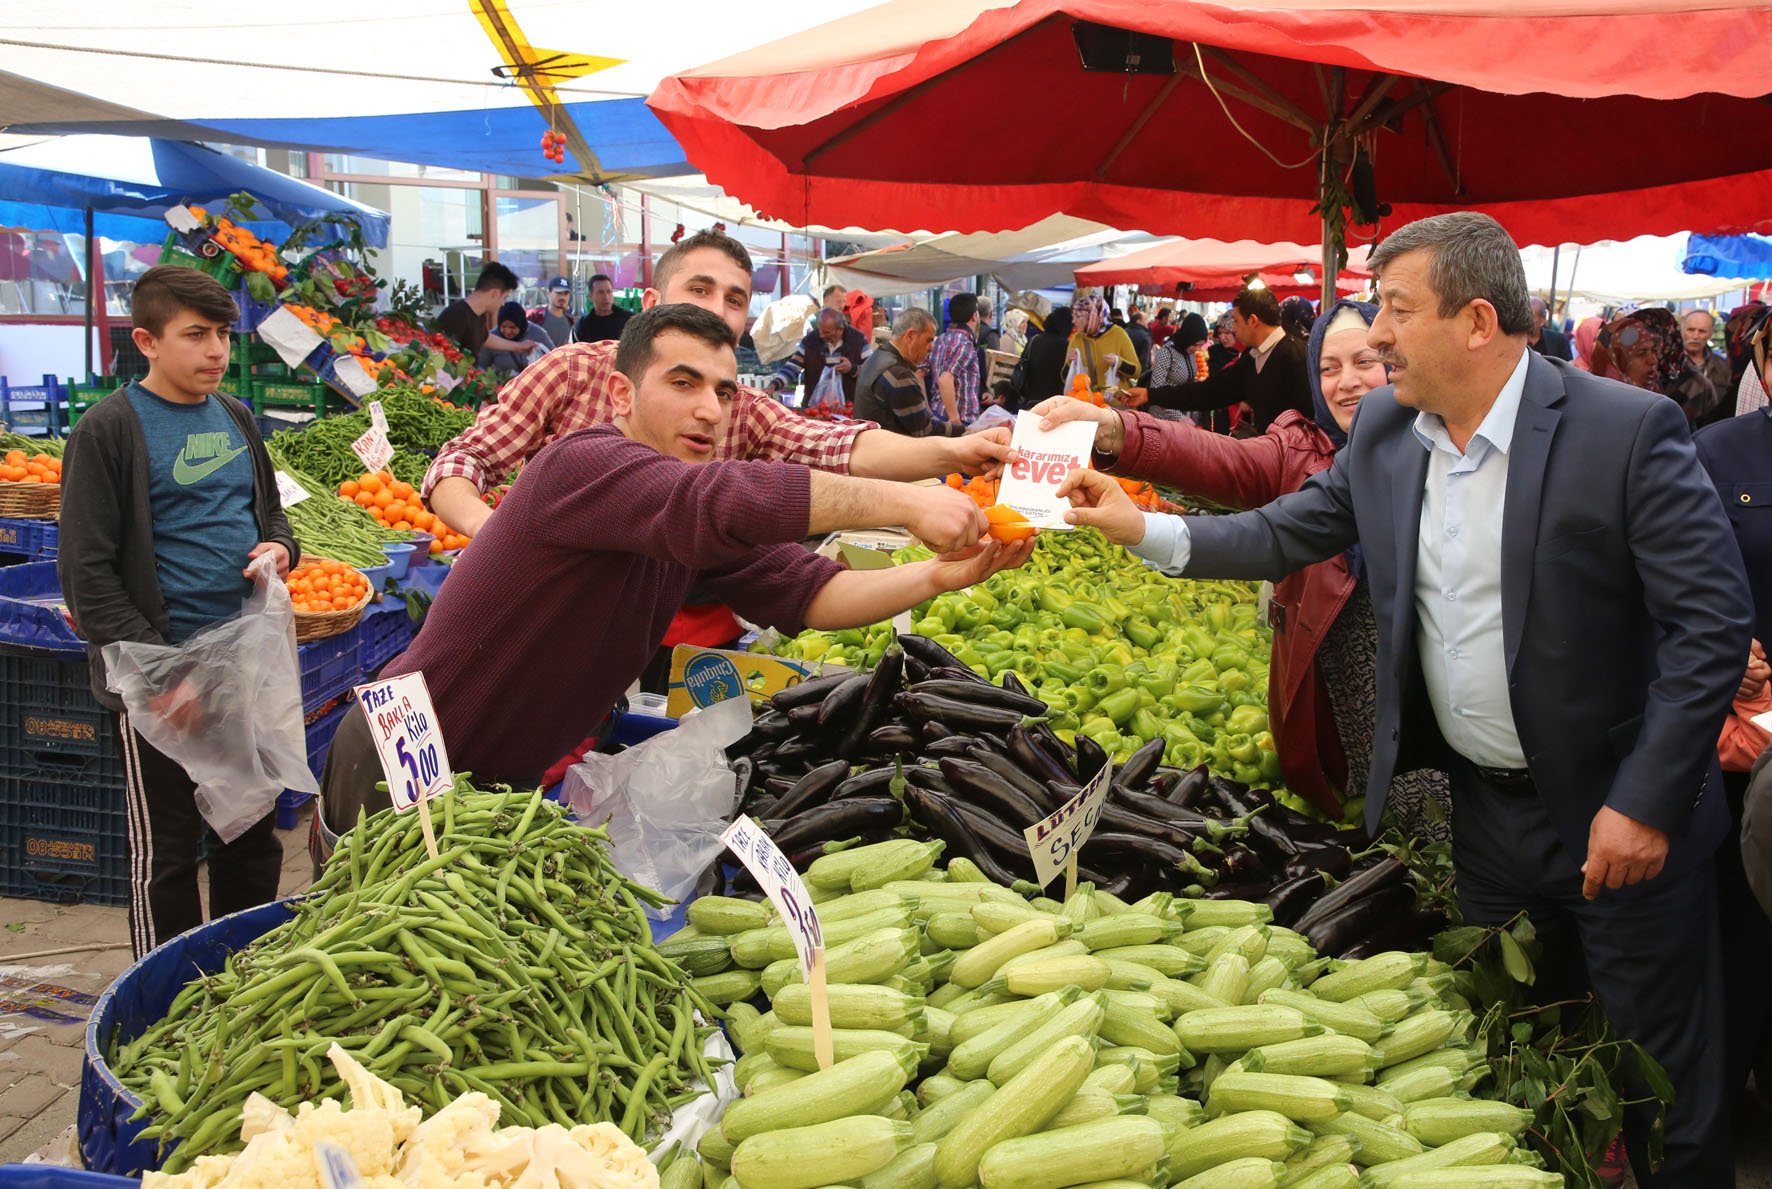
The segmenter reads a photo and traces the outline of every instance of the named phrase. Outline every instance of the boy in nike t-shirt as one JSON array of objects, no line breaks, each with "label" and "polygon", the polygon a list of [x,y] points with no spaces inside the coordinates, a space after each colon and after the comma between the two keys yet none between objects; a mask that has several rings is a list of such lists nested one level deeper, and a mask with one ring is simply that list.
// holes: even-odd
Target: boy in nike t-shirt
[{"label": "boy in nike t-shirt", "polygon": [[[141,275],[132,292],[133,341],[150,362],[149,375],[112,393],[85,413],[68,441],[65,459],[58,569],[69,610],[89,645],[92,689],[100,702],[115,711],[125,770],[130,849],[131,943],[136,956],[202,921],[195,866],[205,825],[194,803],[194,783],[184,770],[134,731],[119,699],[108,690],[100,649],[112,640],[178,644],[206,625],[238,614],[251,586],[244,568],[261,554],[272,553],[284,577],[299,551],[278,497],[274,471],[249,408],[217,390],[229,361],[230,327],[239,315],[232,297],[217,281],[196,269],[160,265]],[[283,855],[269,814],[230,844],[213,843],[209,857],[211,913],[216,917],[275,899]],[[164,713],[187,731],[201,731],[200,710],[174,693],[164,699]]]}]

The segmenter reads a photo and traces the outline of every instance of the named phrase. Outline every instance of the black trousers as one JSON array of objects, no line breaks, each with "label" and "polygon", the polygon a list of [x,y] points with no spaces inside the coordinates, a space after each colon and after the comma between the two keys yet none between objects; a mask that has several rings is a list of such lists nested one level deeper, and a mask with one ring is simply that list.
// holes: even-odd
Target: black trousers
[{"label": "black trousers", "polygon": [[[1454,855],[1460,903],[1469,924],[1497,925],[1526,910],[1548,955],[1578,948],[1597,997],[1618,1034],[1636,1041],[1666,1069],[1677,1097],[1667,1111],[1664,1166],[1649,1174],[1643,1149],[1652,1112],[1637,1107],[1626,1110],[1625,1133],[1638,1185],[1646,1189],[1710,1189],[1735,1185],[1725,1067],[1724,1016],[1714,868],[1711,861],[1585,901],[1578,861],[1563,846],[1537,792],[1506,792],[1482,780],[1467,762],[1452,764]],[[1645,1096],[1640,1086],[1625,1096]]]},{"label": "black trousers", "polygon": [[209,833],[209,907],[214,918],[274,901],[277,895],[283,854],[274,830],[274,813],[267,815],[230,843],[222,843],[209,830],[195,803],[195,784],[181,766],[159,752],[129,726],[127,714],[119,714],[117,728],[125,763],[131,897],[129,917],[132,952],[137,959],[164,941],[204,922],[196,872],[204,834]]}]

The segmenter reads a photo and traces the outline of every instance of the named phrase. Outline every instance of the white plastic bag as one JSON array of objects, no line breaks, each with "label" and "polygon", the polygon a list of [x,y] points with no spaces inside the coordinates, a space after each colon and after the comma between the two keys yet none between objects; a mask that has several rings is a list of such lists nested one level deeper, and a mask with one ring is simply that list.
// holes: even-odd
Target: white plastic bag
[{"label": "white plastic bag", "polygon": [[1081,349],[1073,348],[1069,353],[1067,366],[1063,381],[1064,385],[1063,391],[1067,393],[1072,390],[1075,378],[1080,375],[1092,381],[1092,377],[1088,367],[1084,364]]},{"label": "white plastic bag", "polygon": [[308,765],[292,606],[286,586],[276,575],[274,558],[267,553],[249,566],[255,584],[239,615],[201,629],[179,646],[114,641],[101,649],[110,689],[123,699],[131,727],[159,751],[182,766],[194,781],[196,808],[224,842],[231,842],[272,811],[282,790],[317,794],[318,784]]},{"label": "white plastic bag", "polygon": [[[612,858],[621,873],[678,901],[687,895],[722,848],[720,838],[735,807],[739,789],[737,777],[724,756],[725,749],[748,733],[752,722],[749,698],[737,697],[685,715],[676,729],[665,731],[617,755],[590,754],[567,770],[562,786],[563,799],[580,821],[593,825],[607,824]],[[671,907],[646,909],[656,920],[669,917]]]},{"label": "white plastic bag", "polygon": [[835,369],[834,362],[826,365],[818,382],[806,403],[806,408],[819,408],[823,407],[840,408],[845,404],[847,399],[841,376]]}]

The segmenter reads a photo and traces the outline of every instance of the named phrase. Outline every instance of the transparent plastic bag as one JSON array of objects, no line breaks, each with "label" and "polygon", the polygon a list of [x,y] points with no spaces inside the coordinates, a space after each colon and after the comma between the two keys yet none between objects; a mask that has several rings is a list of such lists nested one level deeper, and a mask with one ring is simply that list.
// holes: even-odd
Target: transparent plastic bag
[{"label": "transparent plastic bag", "polygon": [[806,408],[841,408],[847,400],[841,376],[831,364],[827,363],[817,384],[806,403]]},{"label": "transparent plastic bag", "polygon": [[[590,754],[567,770],[562,787],[563,799],[580,821],[593,825],[607,823],[612,859],[623,874],[678,901],[686,896],[722,848],[720,838],[735,807],[739,789],[737,777],[725,758],[725,749],[750,732],[751,712],[749,699],[740,696],[688,714],[673,728],[616,755]],[[668,907],[646,910],[656,919],[666,919],[672,910]]]},{"label": "transparent plastic bag", "polygon": [[286,586],[276,575],[274,559],[268,553],[252,562],[253,589],[239,615],[201,629],[179,646],[116,641],[102,648],[110,689],[123,699],[131,728],[190,775],[196,786],[195,801],[202,816],[224,842],[230,842],[272,811],[282,790],[317,794],[319,785],[308,765],[292,606]]},{"label": "transparent plastic bag", "polygon": [[1069,353],[1067,366],[1063,379],[1063,391],[1068,393],[1074,387],[1076,377],[1082,376],[1092,384],[1093,378],[1089,369],[1084,362],[1081,349],[1072,348]]}]

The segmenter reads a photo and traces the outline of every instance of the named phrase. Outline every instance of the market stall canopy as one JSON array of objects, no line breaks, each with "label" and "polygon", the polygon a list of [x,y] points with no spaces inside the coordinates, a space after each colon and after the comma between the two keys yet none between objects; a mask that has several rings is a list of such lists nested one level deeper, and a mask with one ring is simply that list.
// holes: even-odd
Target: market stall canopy
[{"label": "market stall canopy", "polygon": [[1713,236],[1693,234],[1688,240],[1682,268],[1686,273],[1761,279],[1772,278],[1772,235]]},{"label": "market stall canopy", "polygon": [[[93,214],[93,231],[108,239],[153,243],[165,237],[164,212],[180,203],[219,204],[238,191],[252,194],[269,218],[247,224],[258,233],[283,238],[291,224],[344,214],[361,227],[366,242],[377,247],[386,246],[390,215],[330,191],[197,144],[148,138],[97,136],[59,137],[0,152],[0,226],[83,234],[88,210]],[[320,233],[315,242],[326,242],[328,236]]]},{"label": "market stall canopy", "polygon": [[[645,106],[643,97],[666,75],[864,8],[867,0],[779,0],[740,9],[719,0],[677,0],[669,6],[615,5],[594,0],[474,0],[440,5],[429,0],[387,0],[334,17],[305,7],[242,9],[218,0],[13,0],[0,41],[0,119],[9,131],[90,132],[163,136],[352,155],[529,178],[570,176],[595,183],[693,172],[678,144]],[[544,158],[538,142],[549,127],[567,134],[566,161],[558,165]]]},{"label": "market stall canopy", "polygon": [[[1321,245],[1261,244],[1246,240],[1232,241],[1176,239],[1077,270],[1074,277],[1078,286],[1138,285],[1148,292],[1161,289],[1186,301],[1226,301],[1235,296],[1249,274],[1259,274],[1264,285],[1280,296],[1311,296],[1320,291]],[[1369,250],[1363,246],[1351,252],[1348,266],[1338,276],[1338,288],[1351,293],[1363,288],[1369,274],[1364,263]]]},{"label": "market stall canopy", "polygon": [[1573,294],[1608,306],[1641,302],[1700,300],[1747,287],[1753,283],[1750,279],[1691,275],[1681,268],[1686,251],[1686,235],[1638,237],[1627,241],[1592,244],[1575,249],[1566,246],[1554,256],[1550,249],[1532,248],[1522,253],[1529,290],[1537,296],[1550,297],[1554,271],[1557,296]]},{"label": "market stall canopy", "polygon": [[1039,289],[1067,286],[1078,266],[1098,261],[1150,241],[1148,236],[1123,232],[1088,221],[1057,214],[1015,232],[941,236],[828,260],[825,266],[826,281],[861,288],[876,296],[908,293],[975,276],[992,275],[1006,290]]},{"label": "market stall canopy", "polygon": [[[1494,214],[1525,244],[1687,229],[1772,231],[1772,106],[1761,100],[1772,55],[1772,3],[1736,0],[1519,0],[1503,5],[1466,0],[1383,0],[1357,8],[1316,0],[1269,0],[1258,6],[1210,0],[897,0],[810,32],[666,79],[648,102],[708,177],[767,214],[792,221],[887,226],[926,220],[931,209],[958,232],[1022,227],[1056,211],[1125,228],[1212,238],[1312,243],[1326,234],[1312,205],[1323,195],[1357,227],[1380,217],[1387,228],[1439,211],[1474,208]],[[969,135],[949,148],[933,132],[987,95],[1047,96],[995,135]]]},{"label": "market stall canopy", "polygon": [[[798,226],[768,218],[713,184],[702,174],[690,174],[622,183],[623,190],[649,196],[654,202],[653,211],[669,216],[668,208],[658,204],[677,206],[679,218],[685,210],[733,226],[757,227],[781,232],[814,236],[872,248],[892,245],[906,239],[906,234],[900,231],[872,230],[855,227]],[[933,238],[927,233],[913,233],[912,239]]]}]

